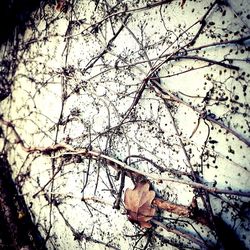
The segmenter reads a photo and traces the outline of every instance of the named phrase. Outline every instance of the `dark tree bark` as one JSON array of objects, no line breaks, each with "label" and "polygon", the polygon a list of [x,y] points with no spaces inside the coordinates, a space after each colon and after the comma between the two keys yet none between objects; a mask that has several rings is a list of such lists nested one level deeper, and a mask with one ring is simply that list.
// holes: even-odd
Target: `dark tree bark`
[{"label": "dark tree bark", "polygon": [[25,22],[30,19],[31,12],[38,8],[41,1],[42,0],[27,0],[21,1],[15,0],[9,1],[11,0],[2,0],[0,3],[0,14],[1,12],[0,19],[1,27],[0,44],[1,44],[14,37],[15,32],[15,28],[19,28],[18,29],[17,31],[23,33],[25,29]]},{"label": "dark tree bark", "polygon": [[14,182],[11,175],[11,169],[4,155],[1,154],[0,157],[0,249],[41,249],[46,249],[45,243],[38,230],[37,226],[33,223],[27,207],[23,198],[18,191]]}]

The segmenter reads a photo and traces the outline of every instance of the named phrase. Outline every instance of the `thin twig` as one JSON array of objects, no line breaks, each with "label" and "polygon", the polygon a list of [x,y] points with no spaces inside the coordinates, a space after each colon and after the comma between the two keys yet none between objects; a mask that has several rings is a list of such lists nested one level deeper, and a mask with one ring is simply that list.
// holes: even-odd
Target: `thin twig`
[{"label": "thin twig", "polygon": [[204,242],[196,238],[190,234],[185,233],[173,228],[170,228],[166,226],[162,223],[154,219],[152,219],[151,222],[152,222],[158,226],[162,227],[163,229],[167,231],[175,234],[181,237],[191,241],[192,242],[198,245],[204,249],[208,249]]},{"label": "thin twig", "polygon": [[[178,179],[163,177],[160,175],[145,172],[128,165],[123,162],[102,153],[97,151],[89,150],[87,148],[83,149],[75,149],[71,146],[67,144],[62,143],[51,146],[47,147],[27,147],[23,146],[24,151],[31,153],[40,153],[43,155],[49,155],[53,152],[54,153],[61,151],[65,151],[49,158],[57,159],[64,156],[73,155],[81,155],[91,159],[93,158],[97,160],[106,160],[107,164],[116,170],[124,169],[127,173],[129,177],[134,174],[138,176],[144,176],[152,180],[154,180],[160,183],[164,181],[169,182],[173,182],[205,190],[209,192],[216,193],[241,196],[246,197],[250,197],[250,192],[246,191],[238,191],[223,189],[219,189],[215,187],[209,187],[203,184],[195,182]],[[15,127],[9,122],[4,123],[13,128]],[[17,138],[20,138],[19,134],[14,130]],[[19,140],[23,144],[24,146],[23,140]]]},{"label": "thin twig", "polygon": [[165,100],[169,101],[169,97],[174,101],[183,104],[199,114],[202,119],[209,121],[219,126],[224,129],[229,133],[230,133],[236,137],[242,142],[248,146],[249,148],[250,146],[250,142],[236,131],[235,132],[232,128],[228,127],[220,121],[207,114],[207,113],[202,110],[200,110],[181,99],[170,92],[165,90],[154,80],[151,81],[155,84],[151,86],[156,92],[157,96],[159,96],[164,100]]}]

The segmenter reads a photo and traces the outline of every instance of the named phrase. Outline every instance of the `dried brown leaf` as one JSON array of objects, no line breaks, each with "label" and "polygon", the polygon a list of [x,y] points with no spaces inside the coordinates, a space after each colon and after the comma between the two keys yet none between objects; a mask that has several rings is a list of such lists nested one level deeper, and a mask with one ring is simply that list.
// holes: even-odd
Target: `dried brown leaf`
[{"label": "dried brown leaf", "polygon": [[133,190],[131,189],[127,189],[125,193],[125,199],[124,197],[125,207],[128,212],[128,217],[130,221],[138,223],[141,227],[146,228],[150,228],[151,226],[152,225],[148,222],[151,220],[155,213],[155,208],[151,207],[152,202],[155,197],[155,192],[151,190],[150,192],[149,188],[150,186],[148,182],[144,183],[137,183],[137,184]]}]

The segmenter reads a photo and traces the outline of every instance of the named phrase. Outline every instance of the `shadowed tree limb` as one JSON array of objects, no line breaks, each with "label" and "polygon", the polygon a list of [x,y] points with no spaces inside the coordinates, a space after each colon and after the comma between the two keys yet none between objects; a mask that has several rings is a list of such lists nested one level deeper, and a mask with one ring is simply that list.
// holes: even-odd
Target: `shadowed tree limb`
[{"label": "shadowed tree limb", "polygon": [[44,250],[46,249],[43,238],[41,236],[38,230],[37,225],[33,224],[32,220],[27,207],[23,198],[18,191],[15,184],[12,179],[11,173],[11,169],[4,155],[0,155],[0,223],[1,227],[0,232],[0,238],[2,242],[0,245],[0,249],[9,249],[18,250],[23,249],[36,250],[34,249]]}]

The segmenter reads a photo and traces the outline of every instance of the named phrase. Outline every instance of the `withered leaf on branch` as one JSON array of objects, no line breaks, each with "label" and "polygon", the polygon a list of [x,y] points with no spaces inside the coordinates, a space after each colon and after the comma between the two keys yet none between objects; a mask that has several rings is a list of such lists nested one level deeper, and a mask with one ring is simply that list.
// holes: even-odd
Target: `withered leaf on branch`
[{"label": "withered leaf on branch", "polygon": [[139,224],[142,228],[149,228],[153,225],[149,222],[151,220],[155,213],[155,208],[152,207],[152,202],[155,197],[155,192],[149,189],[150,186],[148,182],[144,183],[140,182],[141,183],[137,183],[134,189],[127,189],[125,192],[124,203],[125,201],[125,208],[127,209],[128,217],[131,222],[135,222]]}]

